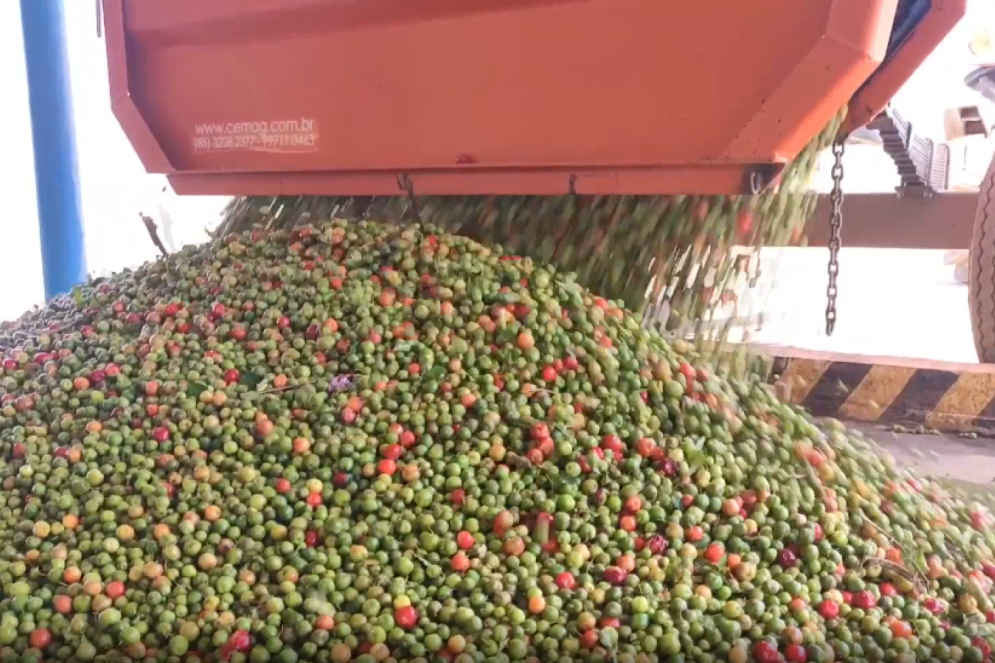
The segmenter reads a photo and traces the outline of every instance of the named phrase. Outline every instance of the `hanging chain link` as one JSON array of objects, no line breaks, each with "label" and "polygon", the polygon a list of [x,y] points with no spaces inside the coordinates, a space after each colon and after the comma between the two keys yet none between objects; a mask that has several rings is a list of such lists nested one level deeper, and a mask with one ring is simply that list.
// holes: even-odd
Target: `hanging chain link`
[{"label": "hanging chain link", "polygon": [[841,232],[843,220],[842,205],[843,201],[842,182],[844,173],[843,164],[843,159],[845,147],[845,139],[839,137],[833,144],[832,149],[835,160],[831,173],[833,184],[830,200],[832,206],[830,222],[829,250],[830,254],[828,269],[827,304],[825,318],[827,336],[831,336],[834,331],[837,318],[836,301],[838,292],[837,287],[837,279],[839,272],[838,256],[841,245]]}]

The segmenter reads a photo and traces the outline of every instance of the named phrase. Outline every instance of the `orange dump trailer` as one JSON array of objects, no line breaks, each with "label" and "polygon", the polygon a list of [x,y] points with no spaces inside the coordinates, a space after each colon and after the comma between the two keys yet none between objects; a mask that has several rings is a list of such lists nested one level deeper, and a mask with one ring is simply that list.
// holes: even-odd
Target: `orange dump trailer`
[{"label": "orange dump trailer", "polygon": [[786,163],[847,104],[849,129],[870,121],[966,11],[964,0],[265,0],[103,0],[114,112],[148,171],[168,174],[178,193],[387,195],[400,193],[409,183],[418,194],[749,193],[768,187]]}]

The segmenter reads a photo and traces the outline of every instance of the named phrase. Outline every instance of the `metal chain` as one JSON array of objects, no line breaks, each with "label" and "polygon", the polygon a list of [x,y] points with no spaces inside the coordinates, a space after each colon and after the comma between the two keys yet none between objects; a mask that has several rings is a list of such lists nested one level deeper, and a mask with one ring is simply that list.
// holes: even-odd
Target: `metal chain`
[{"label": "metal chain", "polygon": [[833,334],[837,318],[836,301],[838,292],[837,287],[837,279],[839,272],[838,256],[841,245],[841,232],[843,221],[842,205],[843,201],[842,182],[844,173],[843,160],[846,139],[840,138],[834,142],[832,149],[835,160],[831,172],[833,186],[830,198],[832,207],[830,222],[829,250],[830,254],[828,269],[827,304],[825,317],[827,337]]}]

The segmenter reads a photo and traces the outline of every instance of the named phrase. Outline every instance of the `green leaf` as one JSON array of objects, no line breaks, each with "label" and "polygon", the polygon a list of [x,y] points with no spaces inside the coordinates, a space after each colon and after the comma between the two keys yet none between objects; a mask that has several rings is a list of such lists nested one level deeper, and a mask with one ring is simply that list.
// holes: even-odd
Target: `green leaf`
[{"label": "green leaf", "polygon": [[209,386],[205,384],[196,382],[190,384],[187,388],[187,395],[195,399],[199,399],[200,395],[209,389]]},{"label": "green leaf", "polygon": [[685,450],[685,459],[688,463],[691,471],[695,471],[701,467],[706,461],[707,457],[703,450],[696,448],[693,448]]},{"label": "green leaf", "polygon": [[241,374],[239,378],[239,384],[253,387],[258,385],[263,382],[264,378],[250,371],[248,371]]},{"label": "green leaf", "polygon": [[82,289],[78,286],[72,288],[71,292],[74,302],[79,306],[84,306],[85,300],[82,291]]},{"label": "green leaf", "polygon": [[435,365],[424,374],[424,378],[427,380],[439,380],[445,377],[447,370],[445,366],[441,365]]}]

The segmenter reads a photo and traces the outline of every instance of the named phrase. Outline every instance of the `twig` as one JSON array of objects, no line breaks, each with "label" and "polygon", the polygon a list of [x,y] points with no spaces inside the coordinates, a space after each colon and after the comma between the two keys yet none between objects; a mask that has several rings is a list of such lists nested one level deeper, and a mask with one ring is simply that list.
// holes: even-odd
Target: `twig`
[{"label": "twig", "polygon": [[152,241],[164,257],[169,255],[169,253],[162,241],[160,240],[155,222],[152,218],[145,214],[140,212],[139,215],[143,222]]},{"label": "twig", "polygon": [[802,464],[811,483],[817,494],[822,502],[826,502],[826,495],[825,490],[820,480],[816,474],[814,469],[810,463],[802,461]]},{"label": "twig", "polygon": [[925,591],[926,587],[925,580],[915,572],[898,563],[885,559],[870,557],[863,559],[862,566],[873,565],[880,566],[881,568],[889,570],[896,575],[914,584],[915,588],[921,593]]}]

